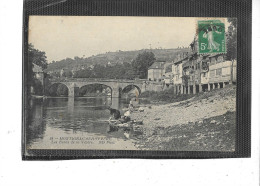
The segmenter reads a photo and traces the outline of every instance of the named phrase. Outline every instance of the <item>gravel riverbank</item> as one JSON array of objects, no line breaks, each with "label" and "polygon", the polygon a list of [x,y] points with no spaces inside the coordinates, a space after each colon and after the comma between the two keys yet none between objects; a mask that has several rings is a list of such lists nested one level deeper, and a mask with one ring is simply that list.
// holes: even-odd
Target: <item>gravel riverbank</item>
[{"label": "gravel riverbank", "polygon": [[139,149],[152,150],[198,150],[233,151],[235,147],[236,100],[236,87],[232,85],[225,88],[199,94],[187,100],[173,103],[163,104],[157,104],[141,105],[142,109],[142,112],[135,112],[131,115],[131,119],[139,120],[143,120],[143,125],[139,126],[144,134],[138,136],[138,140],[136,140],[136,145]]}]

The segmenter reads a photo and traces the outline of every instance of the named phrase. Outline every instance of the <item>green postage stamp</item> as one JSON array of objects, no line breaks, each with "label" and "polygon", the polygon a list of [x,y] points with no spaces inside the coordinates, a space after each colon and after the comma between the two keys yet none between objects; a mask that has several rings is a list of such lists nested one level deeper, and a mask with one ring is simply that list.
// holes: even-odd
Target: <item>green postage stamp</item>
[{"label": "green postage stamp", "polygon": [[202,54],[209,53],[226,53],[226,49],[225,32],[225,24],[219,20],[198,20],[197,24],[198,34],[198,53]]}]

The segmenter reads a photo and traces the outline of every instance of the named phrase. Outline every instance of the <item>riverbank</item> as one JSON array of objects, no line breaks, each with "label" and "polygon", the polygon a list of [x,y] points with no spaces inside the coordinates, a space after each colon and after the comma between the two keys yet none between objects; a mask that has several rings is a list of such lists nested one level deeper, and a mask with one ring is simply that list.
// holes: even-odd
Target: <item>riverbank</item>
[{"label": "riverbank", "polygon": [[233,151],[235,148],[235,134],[236,112],[236,86],[230,85],[222,89],[217,89],[210,92],[201,93],[185,100],[171,103],[161,103],[141,105],[143,112],[135,112],[131,115],[131,119],[136,120],[143,120],[143,125],[140,127],[143,133],[136,141],[136,145],[139,149],[150,150],[195,150],[224,151]]}]

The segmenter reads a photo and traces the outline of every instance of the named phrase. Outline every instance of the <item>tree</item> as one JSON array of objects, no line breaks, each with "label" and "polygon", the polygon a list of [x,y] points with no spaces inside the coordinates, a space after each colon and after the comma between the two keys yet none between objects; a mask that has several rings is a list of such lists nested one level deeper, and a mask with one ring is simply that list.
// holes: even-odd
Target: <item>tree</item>
[{"label": "tree", "polygon": [[228,23],[229,21],[230,25],[228,28],[227,37],[226,36],[227,40],[227,52],[226,56],[227,60],[231,60],[232,61],[236,59],[237,59],[237,19],[235,18],[228,18]]},{"label": "tree", "polygon": [[42,95],[43,93],[43,86],[40,80],[36,79],[34,79],[33,85],[35,94],[38,95]]},{"label": "tree", "polygon": [[68,89],[65,85],[61,84],[59,84],[57,88],[57,91],[56,92],[58,96],[67,96],[68,94]]},{"label": "tree", "polygon": [[66,70],[63,74],[64,77],[71,78],[73,74],[72,73],[70,70]]},{"label": "tree", "polygon": [[32,44],[29,44],[28,47],[28,57],[29,63],[38,65],[38,66],[42,67],[43,70],[46,69],[48,64],[47,63],[47,58],[45,52],[43,52],[37,49],[36,50]]},{"label": "tree", "polygon": [[228,23],[229,21],[230,25],[228,28],[227,37],[227,50],[226,59],[231,61],[232,62],[231,73],[231,82],[233,82],[233,68],[234,60],[238,59],[237,58],[237,19],[235,18],[228,18]]},{"label": "tree", "polygon": [[[31,86],[32,87],[35,89],[40,90],[40,86],[38,81],[37,80],[34,75],[33,70],[34,65],[37,65],[41,67],[42,69],[43,70],[47,68],[47,62],[45,52],[39,51],[37,48],[36,50],[32,44],[29,44],[28,47],[28,75],[27,73],[28,81],[28,88],[29,90]],[[41,94],[39,91],[37,94]],[[41,90],[43,90],[42,87]]]},{"label": "tree", "polygon": [[137,75],[139,75],[139,78],[147,78],[148,70],[149,67],[154,63],[155,59],[155,55],[151,52],[144,51],[143,53],[138,54],[138,56],[133,60],[132,65],[133,68]]},{"label": "tree", "polygon": [[93,69],[93,72],[90,76],[90,78],[104,78],[105,67],[101,65],[95,65]]}]

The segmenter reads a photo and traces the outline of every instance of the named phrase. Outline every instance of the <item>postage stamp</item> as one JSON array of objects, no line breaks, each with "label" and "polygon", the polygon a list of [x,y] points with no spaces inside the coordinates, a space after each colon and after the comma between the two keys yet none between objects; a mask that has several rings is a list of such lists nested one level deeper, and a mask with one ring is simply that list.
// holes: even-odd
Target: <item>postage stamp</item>
[{"label": "postage stamp", "polygon": [[197,22],[198,36],[198,53],[202,54],[209,53],[226,53],[226,49],[225,30],[225,25],[222,21],[218,20],[200,20]]}]

